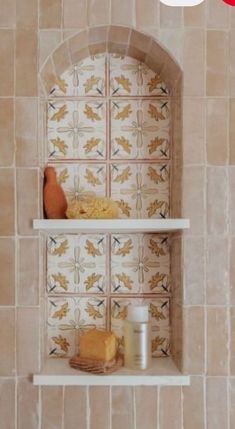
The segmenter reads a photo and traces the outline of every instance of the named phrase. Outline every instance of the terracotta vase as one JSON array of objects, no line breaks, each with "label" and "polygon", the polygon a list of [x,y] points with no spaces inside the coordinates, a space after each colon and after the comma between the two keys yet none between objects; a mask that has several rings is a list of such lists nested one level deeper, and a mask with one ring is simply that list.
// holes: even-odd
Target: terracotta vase
[{"label": "terracotta vase", "polygon": [[46,215],[48,219],[65,219],[66,217],[67,203],[65,195],[63,190],[57,181],[55,169],[50,166],[44,170],[45,180],[44,190],[43,192],[44,208]]}]

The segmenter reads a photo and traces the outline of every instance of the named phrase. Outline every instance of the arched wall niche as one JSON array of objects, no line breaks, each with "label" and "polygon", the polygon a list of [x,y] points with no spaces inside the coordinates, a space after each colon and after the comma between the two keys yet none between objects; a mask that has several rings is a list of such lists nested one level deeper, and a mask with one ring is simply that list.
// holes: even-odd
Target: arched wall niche
[{"label": "arched wall niche", "polygon": [[[143,63],[163,79],[169,90],[169,96],[171,104],[171,151],[170,200],[170,218],[181,218],[181,202],[182,191],[181,187],[182,171],[182,120],[181,107],[182,71],[172,55],[152,37],[128,27],[118,26],[103,26],[95,27],[80,32],[61,43],[46,60],[40,70],[39,77],[41,88],[41,97],[42,105],[54,96],[52,89],[59,77],[74,65],[90,56],[105,52],[129,56]],[[172,233],[171,238],[171,248],[170,259],[172,286],[171,291],[171,310],[170,314],[171,326],[171,354],[180,370],[184,369],[182,341],[183,326],[182,307],[182,244],[181,233]],[[45,147],[42,151],[42,167],[49,161],[45,156]],[[42,114],[42,124],[41,129],[45,128],[45,114]]]}]

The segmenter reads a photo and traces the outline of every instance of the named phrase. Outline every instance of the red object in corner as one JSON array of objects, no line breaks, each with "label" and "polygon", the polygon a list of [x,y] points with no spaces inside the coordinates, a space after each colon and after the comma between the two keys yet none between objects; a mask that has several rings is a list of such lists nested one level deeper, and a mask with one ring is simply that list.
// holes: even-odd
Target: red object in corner
[{"label": "red object in corner", "polygon": [[231,6],[235,6],[235,0],[223,0],[224,2],[225,3]]}]

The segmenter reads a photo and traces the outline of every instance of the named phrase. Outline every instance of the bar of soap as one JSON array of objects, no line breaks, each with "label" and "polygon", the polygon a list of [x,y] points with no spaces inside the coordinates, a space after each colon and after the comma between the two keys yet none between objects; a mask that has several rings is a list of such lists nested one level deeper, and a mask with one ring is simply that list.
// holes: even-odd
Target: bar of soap
[{"label": "bar of soap", "polygon": [[103,331],[95,329],[91,329],[80,337],[79,343],[80,349],[79,354],[81,358],[93,359],[105,361],[109,361],[115,358],[117,348],[117,344],[115,335],[111,332],[107,331]]}]

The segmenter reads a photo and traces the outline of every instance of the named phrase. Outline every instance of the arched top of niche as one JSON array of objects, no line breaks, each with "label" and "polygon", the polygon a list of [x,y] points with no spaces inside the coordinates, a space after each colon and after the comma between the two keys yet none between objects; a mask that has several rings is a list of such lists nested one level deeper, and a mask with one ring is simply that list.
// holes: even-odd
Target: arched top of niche
[{"label": "arched top of niche", "polygon": [[177,62],[168,51],[157,42],[154,38],[139,31],[123,26],[99,26],[82,31],[67,39],[58,46],[45,61],[39,73],[44,95],[49,96],[56,79],[63,73],[78,62],[92,55],[104,52],[115,53],[127,55],[145,63],[148,67],[161,76],[162,79],[166,84],[172,94],[180,91],[180,83],[182,75],[181,69]]}]

